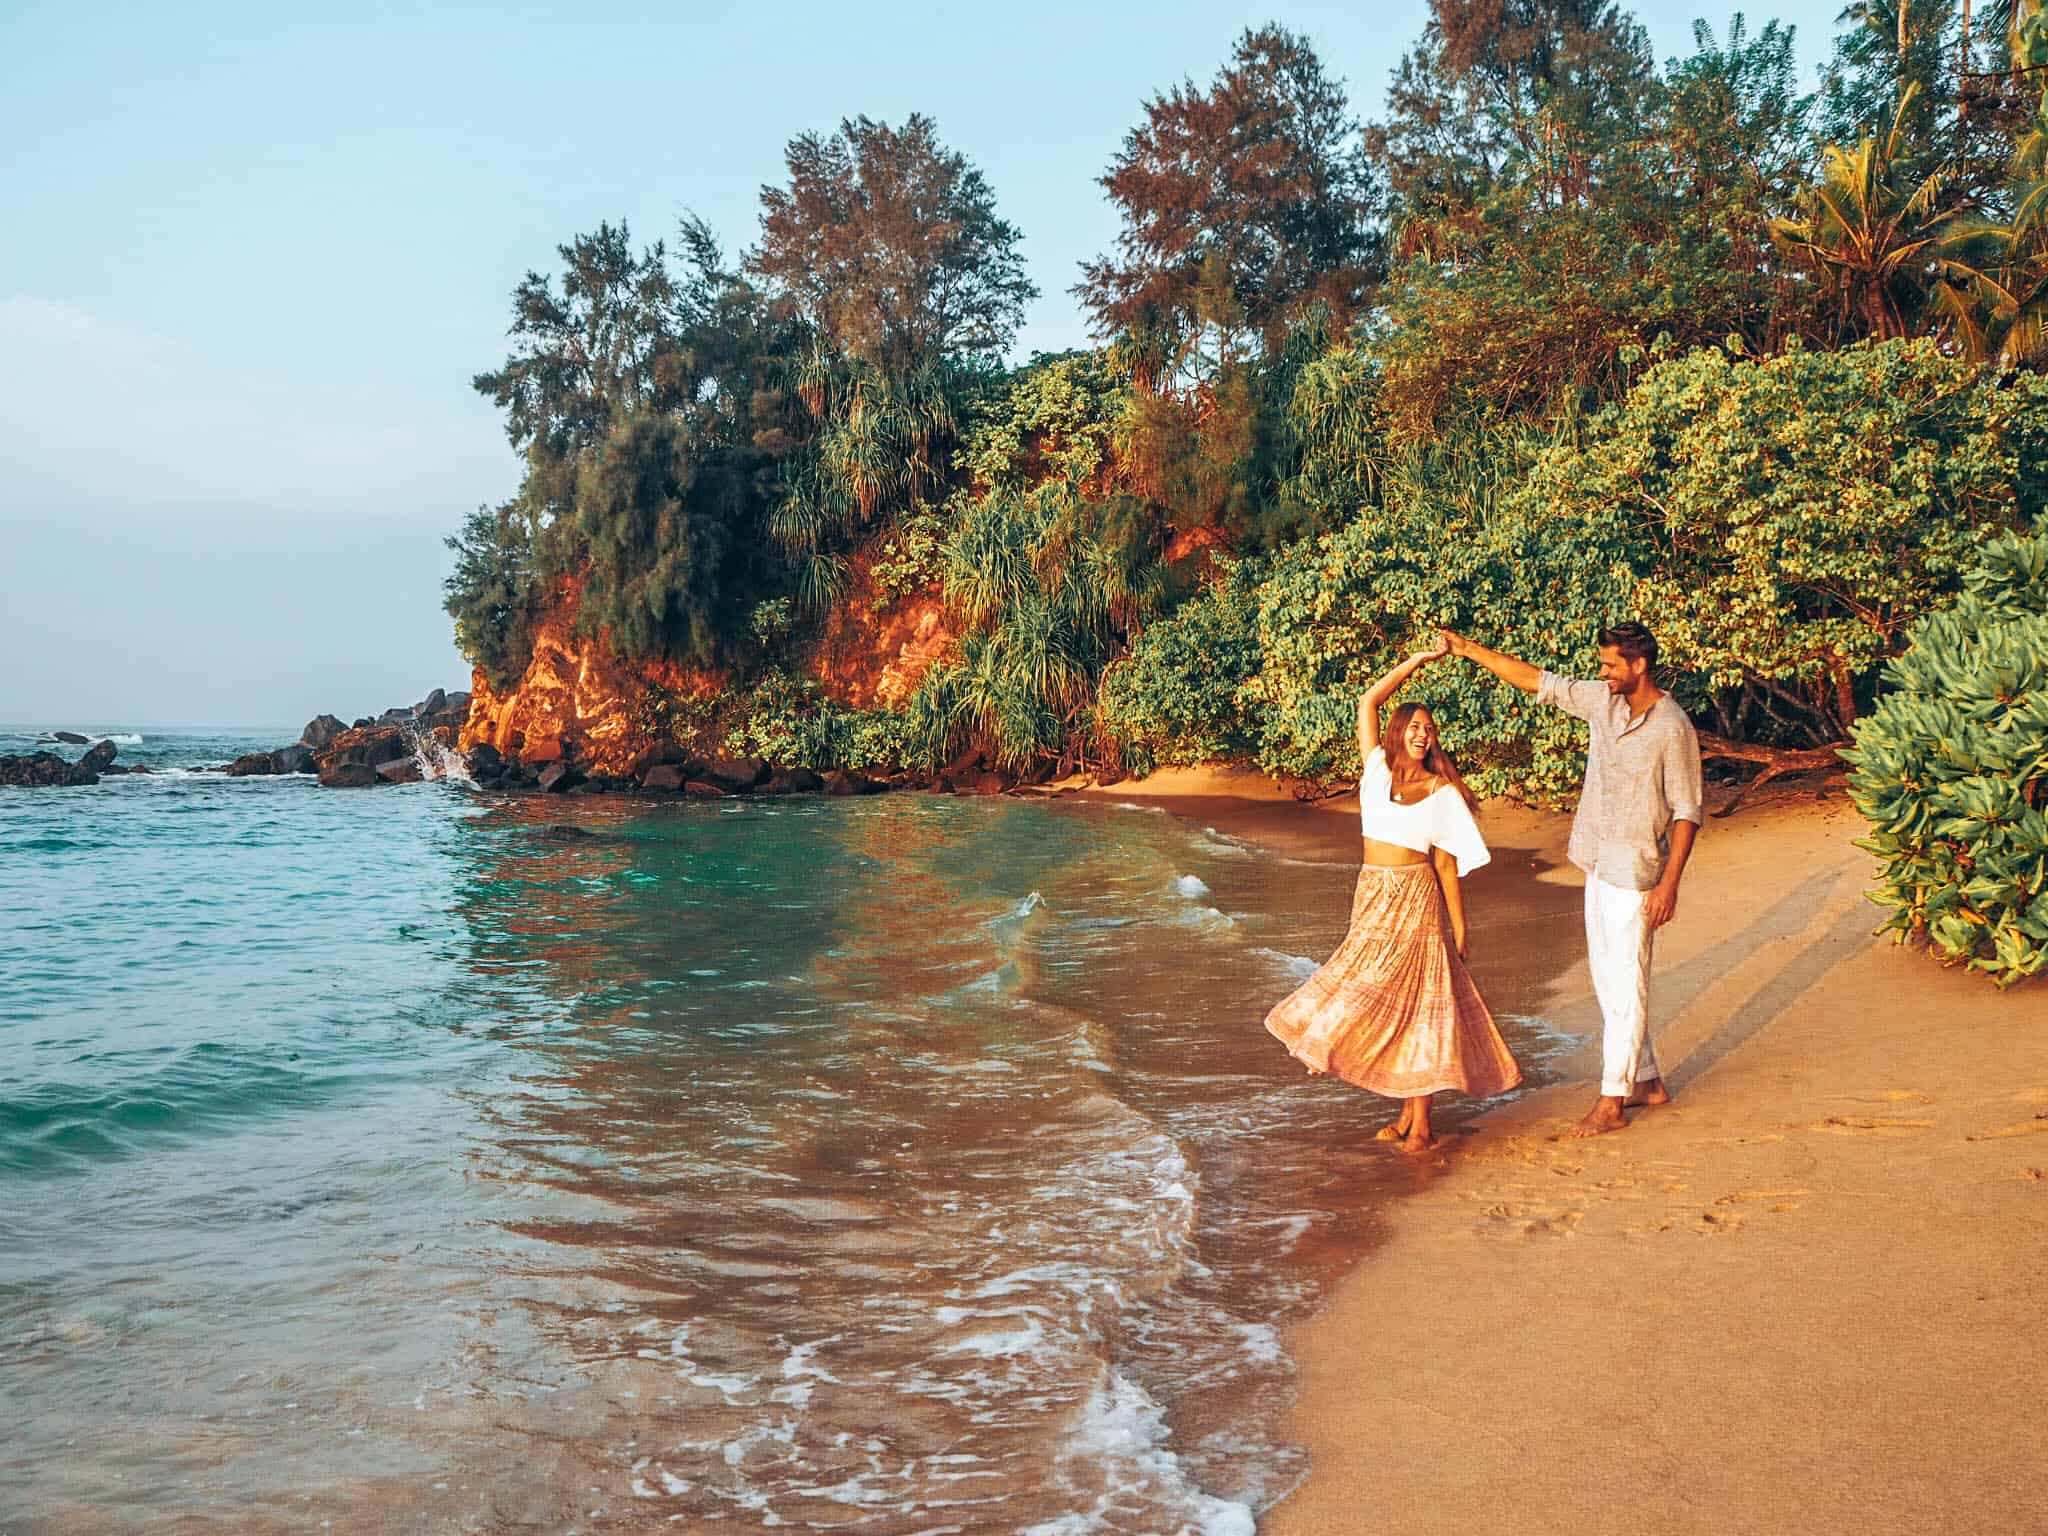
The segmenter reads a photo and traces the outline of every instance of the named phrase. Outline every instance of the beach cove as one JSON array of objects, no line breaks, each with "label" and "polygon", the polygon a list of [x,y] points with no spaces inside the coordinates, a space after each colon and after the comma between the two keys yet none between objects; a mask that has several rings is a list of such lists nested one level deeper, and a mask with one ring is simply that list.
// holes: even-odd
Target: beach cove
[{"label": "beach cove", "polygon": [[[2048,1041],[2037,987],[1997,993],[1979,978],[1873,935],[1872,860],[1851,844],[1866,828],[1839,791],[1784,790],[1704,828],[1674,924],[1660,937],[1654,1015],[1676,1101],[1597,1141],[1552,1141],[1592,1095],[1598,1060],[1585,1052],[1562,1065],[1572,1078],[1470,1121],[1392,1210],[1383,1240],[1337,1289],[1322,1316],[1288,1336],[1302,1380],[1290,1427],[1313,1461],[1307,1482],[1260,1522],[1274,1536],[1375,1529],[1412,1517],[1446,1529],[1736,1531],[1764,1529],[2031,1532],[2048,1529],[2037,1476],[2048,1420],[2039,1385],[2048,1354]],[[1578,876],[1562,859],[1565,818],[1489,804],[1485,820],[1497,862],[1469,884],[1477,977],[1497,1008],[1546,1012],[1568,1031],[1595,1027],[1578,924]],[[1252,775],[1179,773],[1116,789],[1291,852],[1355,849],[1355,810],[1345,798],[1302,807]]]}]

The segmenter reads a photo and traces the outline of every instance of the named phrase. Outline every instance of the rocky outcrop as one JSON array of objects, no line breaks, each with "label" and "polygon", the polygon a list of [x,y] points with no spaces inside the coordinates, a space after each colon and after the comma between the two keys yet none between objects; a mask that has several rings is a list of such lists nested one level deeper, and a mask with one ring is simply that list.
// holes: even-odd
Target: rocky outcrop
[{"label": "rocky outcrop", "polygon": [[224,771],[227,775],[239,777],[277,774],[281,771],[278,765],[278,754],[270,752],[257,752],[241,756],[229,763]]},{"label": "rocky outcrop", "polygon": [[79,787],[98,783],[100,775],[51,752],[39,751],[29,755],[0,757],[0,786],[25,788],[48,787]]},{"label": "rocky outcrop", "polygon": [[381,765],[412,757],[412,748],[401,729],[394,725],[372,725],[351,728],[338,735],[317,758],[318,780],[322,787],[337,788],[369,787],[384,781],[377,772]]},{"label": "rocky outcrop", "polygon": [[309,722],[302,733],[299,744],[315,754],[322,752],[340,735],[349,728],[339,718],[331,714],[323,714]]}]

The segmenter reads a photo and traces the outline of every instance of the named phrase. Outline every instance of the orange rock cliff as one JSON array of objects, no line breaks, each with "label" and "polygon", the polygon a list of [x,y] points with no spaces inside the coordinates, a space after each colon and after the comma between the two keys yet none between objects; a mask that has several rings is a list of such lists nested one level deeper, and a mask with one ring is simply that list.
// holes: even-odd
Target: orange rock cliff
[{"label": "orange rock cliff", "polygon": [[[656,697],[708,699],[729,681],[719,672],[663,660],[620,658],[604,640],[575,634],[575,591],[565,588],[537,628],[531,656],[516,684],[502,693],[476,670],[469,711],[458,741],[461,751],[488,744],[507,758],[535,766],[566,760],[587,773],[621,777],[632,774],[658,744],[647,732],[648,704]],[[919,594],[874,611],[876,595],[867,559],[855,559],[847,595],[827,613],[796,670],[818,683],[824,695],[854,708],[888,707],[902,702],[955,640],[936,597]]]}]

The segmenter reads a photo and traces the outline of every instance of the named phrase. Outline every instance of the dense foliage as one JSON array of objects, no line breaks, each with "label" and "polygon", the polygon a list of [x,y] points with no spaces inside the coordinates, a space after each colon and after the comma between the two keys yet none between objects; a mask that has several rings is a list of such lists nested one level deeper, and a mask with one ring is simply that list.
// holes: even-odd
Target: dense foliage
[{"label": "dense foliage", "polygon": [[[1355,771],[1351,700],[1369,677],[1440,622],[1552,666],[1584,670],[1598,625],[1635,615],[1662,634],[1671,684],[1704,728],[1761,751],[1839,745],[1880,698],[1886,666],[1957,597],[1978,550],[2048,500],[2048,126],[2048,7],[1941,0],[1851,6],[1817,95],[1799,91],[1788,29],[1698,26],[1690,54],[1659,64],[1635,20],[1607,0],[1437,0],[1375,117],[1360,112],[1308,40],[1275,24],[1244,32],[1207,85],[1187,80],[1146,102],[1101,181],[1121,226],[1076,286],[1102,344],[1087,352],[1007,362],[1031,286],[992,187],[923,115],[893,126],[860,116],[792,140],[751,249],[730,264],[701,223],[643,251],[611,224],[561,247],[558,275],[529,274],[514,292],[511,356],[478,379],[527,465],[518,496],[472,514],[456,538],[447,600],[463,650],[501,684],[523,667],[537,624],[567,619],[624,655],[689,660],[726,681],[697,724],[736,749],[823,765],[939,764],[973,748],[1020,776],[1082,763],[1238,760],[1324,787]],[[1481,789],[1565,796],[1579,768],[1568,724],[1466,668],[1431,668],[1418,683]],[[856,587],[877,623],[901,603],[942,611],[953,643],[899,710],[851,711],[806,678],[807,662]]]},{"label": "dense foliage", "polygon": [[1882,887],[1873,898],[1896,910],[1884,926],[1902,939],[1924,936],[1945,959],[1985,972],[2003,987],[2048,969],[2048,524],[2031,536],[2005,534],[1984,545],[1961,602],[1916,624],[1910,648],[1886,667],[1887,695],[1856,732],[1850,793],[1873,828],[1865,846],[1883,861]]}]

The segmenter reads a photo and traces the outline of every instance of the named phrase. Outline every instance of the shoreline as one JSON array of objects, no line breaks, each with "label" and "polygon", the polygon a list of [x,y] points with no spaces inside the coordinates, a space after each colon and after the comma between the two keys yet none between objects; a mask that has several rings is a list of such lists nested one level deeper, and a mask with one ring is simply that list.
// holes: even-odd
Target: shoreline
[{"label": "shoreline", "polygon": [[[1865,830],[1844,793],[1781,788],[1704,827],[1674,923],[1660,938],[1652,1018],[1674,1100],[1615,1136],[1552,1142],[1596,1092],[1597,1036],[1565,1060],[1566,1080],[1465,1117],[1389,1210],[1385,1235],[1286,1342],[1301,1375],[1289,1433],[1311,1453],[1309,1477],[1259,1522],[1271,1536],[1308,1536],[1418,1518],[1459,1530],[1512,1521],[1516,1533],[1581,1532],[1624,1507],[1623,1528],[2040,1531],[2036,1465],[2048,1428],[2039,1382],[2048,1357],[2048,1032],[2039,988],[2007,991],[1874,934],[1870,861],[1851,841]],[[1496,858],[1468,887],[1476,975],[1495,1010],[1539,1013],[1578,1035],[1597,1030],[1580,929],[1580,875],[1561,858],[1568,817],[1490,801],[1482,820]],[[1291,857],[1358,858],[1354,802],[1299,803],[1255,774],[1178,769],[1084,797],[1147,804]],[[1377,1104],[1361,1094],[1361,1136]]]}]

